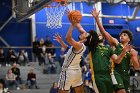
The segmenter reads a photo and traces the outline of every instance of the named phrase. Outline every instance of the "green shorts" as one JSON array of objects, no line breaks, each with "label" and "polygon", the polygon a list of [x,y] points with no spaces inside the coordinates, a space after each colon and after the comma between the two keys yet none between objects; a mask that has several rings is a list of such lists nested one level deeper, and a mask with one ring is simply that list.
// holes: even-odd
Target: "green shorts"
[{"label": "green shorts", "polygon": [[125,88],[124,85],[123,80],[120,74],[116,73],[115,72],[115,77],[118,84],[114,84],[114,90],[116,91],[120,89],[124,89]]},{"label": "green shorts", "polygon": [[115,72],[115,76],[118,83],[119,84],[115,85],[114,86],[115,91],[116,91],[120,89],[125,89],[127,93],[129,93],[130,89],[130,78],[129,77],[125,72],[124,75],[120,75],[119,73]]},{"label": "green shorts", "polygon": [[124,75],[126,76],[122,76],[122,78],[126,92],[129,93],[130,93],[130,77],[127,75],[128,76]]},{"label": "green shorts", "polygon": [[111,77],[108,73],[108,75],[103,75],[99,74],[101,75],[95,75],[95,80],[99,93],[113,93],[114,90],[112,82]]}]

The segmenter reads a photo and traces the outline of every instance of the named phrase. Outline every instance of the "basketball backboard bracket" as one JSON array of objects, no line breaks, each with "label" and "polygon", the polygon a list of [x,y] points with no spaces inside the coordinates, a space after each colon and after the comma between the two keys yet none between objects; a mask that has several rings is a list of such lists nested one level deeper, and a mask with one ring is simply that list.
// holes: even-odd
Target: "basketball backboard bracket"
[{"label": "basketball backboard bracket", "polygon": [[52,3],[54,0],[40,0],[38,3],[26,10],[25,11],[27,12],[21,13],[22,12],[16,13],[17,21],[18,22],[20,22],[26,19],[38,11],[42,9],[48,4]]}]

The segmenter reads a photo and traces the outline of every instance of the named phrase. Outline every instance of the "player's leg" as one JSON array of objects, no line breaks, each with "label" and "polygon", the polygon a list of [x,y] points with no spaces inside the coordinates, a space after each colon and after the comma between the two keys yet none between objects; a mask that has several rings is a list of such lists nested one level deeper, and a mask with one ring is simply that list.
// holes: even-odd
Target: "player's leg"
[{"label": "player's leg", "polygon": [[83,83],[82,78],[82,74],[80,68],[79,70],[75,70],[73,73],[73,74],[75,77],[73,80],[72,87],[74,88],[75,92],[76,93],[84,93]]},{"label": "player's leg", "polygon": [[118,84],[116,84],[114,85],[115,91],[115,93],[126,93],[123,81],[120,75],[121,74],[119,74],[116,72],[115,76]]},{"label": "player's leg", "polygon": [[69,91],[73,81],[73,78],[70,76],[72,76],[69,72],[71,71],[66,70],[68,71],[61,72],[60,78],[58,84],[59,89],[58,93],[69,93]]}]

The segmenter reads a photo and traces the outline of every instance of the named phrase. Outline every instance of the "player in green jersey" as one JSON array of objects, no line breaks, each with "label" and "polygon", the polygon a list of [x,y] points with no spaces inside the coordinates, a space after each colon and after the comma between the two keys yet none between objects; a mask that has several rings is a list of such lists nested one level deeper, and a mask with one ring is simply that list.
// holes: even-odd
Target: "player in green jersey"
[{"label": "player in green jersey", "polygon": [[[80,33],[84,33],[86,34],[81,34],[79,37],[80,40],[85,39],[86,42],[84,43],[88,48],[91,55],[91,59],[93,64],[91,69],[94,70],[94,78],[96,79],[94,79],[98,90],[95,89],[96,93],[113,93],[114,89],[112,79],[110,74],[111,72],[111,64],[110,60],[111,58],[114,62],[118,61],[116,62],[121,62],[121,61],[125,55],[127,51],[131,50],[130,49],[130,46],[128,45],[125,47],[123,49],[121,54],[117,56],[116,54],[113,54],[113,50],[108,46],[104,45],[104,40],[102,36],[103,35],[99,35],[95,32],[97,31],[92,31],[92,30],[87,33],[80,24],[81,23],[79,23],[75,25]],[[117,75],[117,78],[119,78],[121,83],[122,84],[124,83],[121,80],[119,75]],[[122,85],[121,88],[124,88],[124,86]],[[125,93],[124,91],[123,93]]]},{"label": "player in green jersey", "polygon": [[[117,61],[115,61],[115,71],[116,71],[120,74],[123,81],[124,86],[125,84],[125,89],[127,93],[131,92],[130,91],[129,89],[130,85],[130,76],[128,72],[130,68],[130,65],[133,65],[134,69],[137,70],[139,69],[138,56],[138,52],[134,49],[133,48],[128,52],[127,52],[125,56],[121,62]],[[119,44],[118,40],[113,37],[106,31],[105,30],[100,21],[98,15],[99,17],[99,13],[95,8],[92,12],[93,17],[94,17],[101,32],[103,36],[104,38],[105,36],[105,38],[114,49],[116,54],[118,54],[119,55],[124,47],[130,43],[133,37],[132,32],[128,30],[123,30],[120,34],[120,42]],[[119,93],[123,91],[124,90],[119,87],[119,85],[115,87],[117,88],[115,89],[119,89],[120,88],[120,90],[116,90],[117,93]]]}]

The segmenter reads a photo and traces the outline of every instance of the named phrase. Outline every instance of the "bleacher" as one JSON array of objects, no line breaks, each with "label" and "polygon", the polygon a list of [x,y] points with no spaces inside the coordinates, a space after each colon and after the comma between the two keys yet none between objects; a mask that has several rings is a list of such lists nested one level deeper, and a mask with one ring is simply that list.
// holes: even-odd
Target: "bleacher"
[{"label": "bleacher", "polygon": [[[16,90],[16,89],[15,87],[12,91],[11,89],[12,93],[49,93],[49,91],[53,83],[53,82],[57,82],[59,78],[59,74],[61,70],[58,62],[56,62],[57,66],[58,66],[57,69],[57,74],[43,74],[43,71],[44,67],[42,66],[38,66],[38,62],[30,62],[28,65],[24,66],[19,66],[20,70],[23,83],[23,84],[20,85],[20,87],[26,83],[27,75],[28,71],[32,68],[34,68],[34,72],[36,73],[37,79],[37,84],[39,87],[39,89],[24,89]],[[131,77],[131,85],[133,85],[133,78],[137,80],[134,83],[136,84],[134,88],[134,89],[133,91],[133,86],[131,86],[131,92],[129,93],[140,93],[140,78],[138,77]],[[10,67],[8,66],[6,67],[0,67],[0,78],[5,78],[5,76],[7,72],[8,69],[12,67],[10,65]]]},{"label": "bleacher", "polygon": [[[57,70],[57,74],[43,74],[43,68],[44,70],[43,66],[38,66],[38,62],[31,62],[26,66],[19,66],[20,70],[23,83],[23,84],[20,85],[20,87],[25,84],[27,79],[27,75],[28,71],[32,68],[34,68],[34,72],[36,73],[37,80],[37,84],[39,88],[40,89],[24,89],[16,90],[16,88],[15,88],[11,90],[12,92],[13,93],[49,93],[49,91],[53,83],[53,82],[57,82],[59,78],[59,76],[60,68],[58,64]],[[1,71],[0,76],[1,78],[5,78],[5,76],[7,72],[8,69],[12,67],[11,66],[9,67],[0,67],[0,73]]]}]

